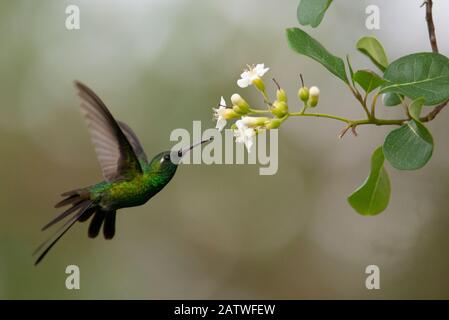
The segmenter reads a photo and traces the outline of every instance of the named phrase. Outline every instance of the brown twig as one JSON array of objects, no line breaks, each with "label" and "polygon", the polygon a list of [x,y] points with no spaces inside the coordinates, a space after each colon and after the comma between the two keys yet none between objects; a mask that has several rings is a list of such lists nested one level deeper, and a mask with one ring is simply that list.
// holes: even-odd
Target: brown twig
[{"label": "brown twig", "polygon": [[429,38],[432,49],[433,52],[438,53],[438,48],[437,41],[435,33],[435,28],[433,20],[433,15],[432,10],[433,4],[433,0],[426,0],[425,4],[426,6],[426,18],[428,30]]},{"label": "brown twig", "polygon": [[356,131],[356,125],[352,124],[349,124],[349,125],[343,128],[340,133],[339,136],[340,139],[344,137],[344,136],[348,131],[350,128],[352,132],[355,137],[359,136],[358,135]]},{"label": "brown twig", "polygon": [[[428,29],[429,39],[432,49],[434,53],[439,53],[437,42],[435,31],[435,28],[433,20],[433,14],[432,10],[433,4],[433,0],[427,0],[422,4],[426,6],[426,20]],[[433,120],[443,108],[447,105],[449,101],[445,101],[437,106],[425,116],[421,118],[421,121],[426,122]]]},{"label": "brown twig", "polygon": [[433,120],[437,115],[448,103],[448,101],[446,101],[438,105],[431,111],[425,116],[420,118],[421,121],[423,122],[427,122]]},{"label": "brown twig", "polygon": [[341,130],[341,131],[339,135],[339,138],[342,139],[346,133],[351,127],[350,125],[345,127]]}]

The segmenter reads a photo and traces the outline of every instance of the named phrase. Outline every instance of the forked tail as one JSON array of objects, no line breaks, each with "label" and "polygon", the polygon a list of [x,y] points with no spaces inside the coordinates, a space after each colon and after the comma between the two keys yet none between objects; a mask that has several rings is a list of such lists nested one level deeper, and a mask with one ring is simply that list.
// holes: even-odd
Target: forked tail
[{"label": "forked tail", "polygon": [[55,208],[71,205],[71,207],[54,218],[42,228],[42,231],[46,230],[55,224],[70,216],[70,218],[48,239],[39,246],[32,255],[40,254],[35,262],[35,266],[41,261],[52,248],[62,237],[77,221],[82,222],[86,221],[93,216],[92,220],[89,227],[88,235],[92,238],[96,237],[99,233],[104,222],[103,232],[106,239],[112,239],[115,233],[115,223],[116,211],[105,211],[103,209],[90,199],[90,191],[87,189],[78,189],[61,194],[66,198],[55,205]]}]

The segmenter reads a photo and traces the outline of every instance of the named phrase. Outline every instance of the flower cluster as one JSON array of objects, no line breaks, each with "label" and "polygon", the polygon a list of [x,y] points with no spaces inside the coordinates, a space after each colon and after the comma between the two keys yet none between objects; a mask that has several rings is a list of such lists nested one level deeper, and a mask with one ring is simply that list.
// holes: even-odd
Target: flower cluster
[{"label": "flower cluster", "polygon": [[[237,81],[237,85],[242,88],[245,88],[252,85],[262,94],[267,109],[253,109],[240,95],[236,93],[231,96],[232,107],[228,107],[224,98],[221,97],[219,105],[213,109],[214,113],[214,118],[217,122],[215,127],[221,132],[225,127],[228,120],[236,120],[234,124],[231,126],[237,143],[244,143],[249,153],[250,152],[257,134],[263,130],[277,129],[289,116],[303,114],[308,107],[314,107],[318,104],[319,90],[316,86],[309,89],[303,84],[298,93],[299,99],[303,101],[304,105],[301,111],[297,114],[289,113],[287,101],[287,96],[285,92],[273,78],[277,88],[275,101],[271,102],[266,92],[265,85],[262,78],[269,69],[263,64],[258,64],[255,66],[249,66],[241,74],[241,78]],[[271,117],[263,116],[254,117],[250,115],[261,115],[260,114],[268,115]]]}]

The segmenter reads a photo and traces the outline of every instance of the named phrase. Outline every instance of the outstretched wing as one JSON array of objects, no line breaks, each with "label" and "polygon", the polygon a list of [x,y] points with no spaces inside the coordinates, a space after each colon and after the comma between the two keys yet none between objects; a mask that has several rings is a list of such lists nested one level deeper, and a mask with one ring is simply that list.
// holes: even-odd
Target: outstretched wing
[{"label": "outstretched wing", "polygon": [[131,128],[125,123],[119,120],[117,121],[122,131],[125,135],[130,143],[137,157],[141,164],[148,164],[148,159],[140,142],[137,136]]},{"label": "outstretched wing", "polygon": [[121,178],[129,178],[142,173],[142,169],[135,151],[129,139],[118,123],[113,117],[105,105],[97,95],[89,88],[76,80],[75,84],[79,91],[79,95],[82,99],[81,108],[87,122],[91,137],[104,177],[107,181],[112,181]]}]

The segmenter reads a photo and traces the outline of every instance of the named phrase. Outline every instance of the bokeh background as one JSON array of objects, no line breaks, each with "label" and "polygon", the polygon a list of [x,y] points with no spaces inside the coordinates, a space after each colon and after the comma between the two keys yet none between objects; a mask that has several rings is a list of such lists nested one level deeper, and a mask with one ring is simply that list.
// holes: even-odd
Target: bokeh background
[{"label": "bokeh background", "polygon": [[[236,0],[220,1],[199,0],[61,1],[1,0],[0,5],[0,139],[1,155],[0,178],[0,298],[116,299],[219,298],[310,299],[449,298],[449,188],[449,125],[449,112],[444,111],[429,125],[436,142],[434,156],[424,169],[414,172],[399,172],[387,166],[392,182],[392,199],[387,211],[375,217],[361,217],[351,209],[345,199],[368,175],[371,151],[382,142],[390,128],[360,127],[357,139],[348,134],[343,140],[337,138],[342,123],[324,119],[291,119],[280,129],[278,174],[271,176],[260,176],[256,165],[190,165],[182,167],[167,188],[144,206],[120,211],[114,241],[87,238],[87,224],[77,224],[38,267],[33,266],[32,250],[48,236],[40,233],[40,227],[59,212],[52,207],[61,192],[101,181],[101,175],[73,86],[73,79],[81,80],[93,88],[107,104],[115,116],[131,125],[139,136],[149,156],[171,147],[168,134],[175,128],[192,129],[192,120],[201,120],[204,128],[214,126],[211,111],[221,96],[239,92],[252,102],[262,102],[254,90],[237,88],[236,81],[244,65],[263,62],[270,67],[269,77],[275,76],[294,101],[302,72],[308,85],[318,85],[322,92],[320,110],[356,118],[364,115],[341,82],[316,63],[291,51],[285,41],[284,28],[298,25],[296,17],[297,0],[285,1]],[[391,61],[410,52],[430,51],[422,1],[398,0],[341,1],[333,3],[320,27],[307,30],[332,52],[343,57],[348,52],[355,68],[371,67],[370,62],[354,50],[355,43],[362,35],[373,34],[381,40]],[[435,22],[441,52],[448,54],[449,1],[435,0]],[[77,4],[81,11],[81,30],[69,31],[65,28],[65,7],[70,4]],[[369,291],[365,288],[365,267],[371,264],[379,265],[381,272],[381,289]],[[371,31],[365,28],[365,9],[370,3],[380,6],[381,30]],[[81,272],[81,290],[65,289],[65,267],[70,264],[79,265]],[[396,116],[397,111],[378,107],[384,117]]]}]

